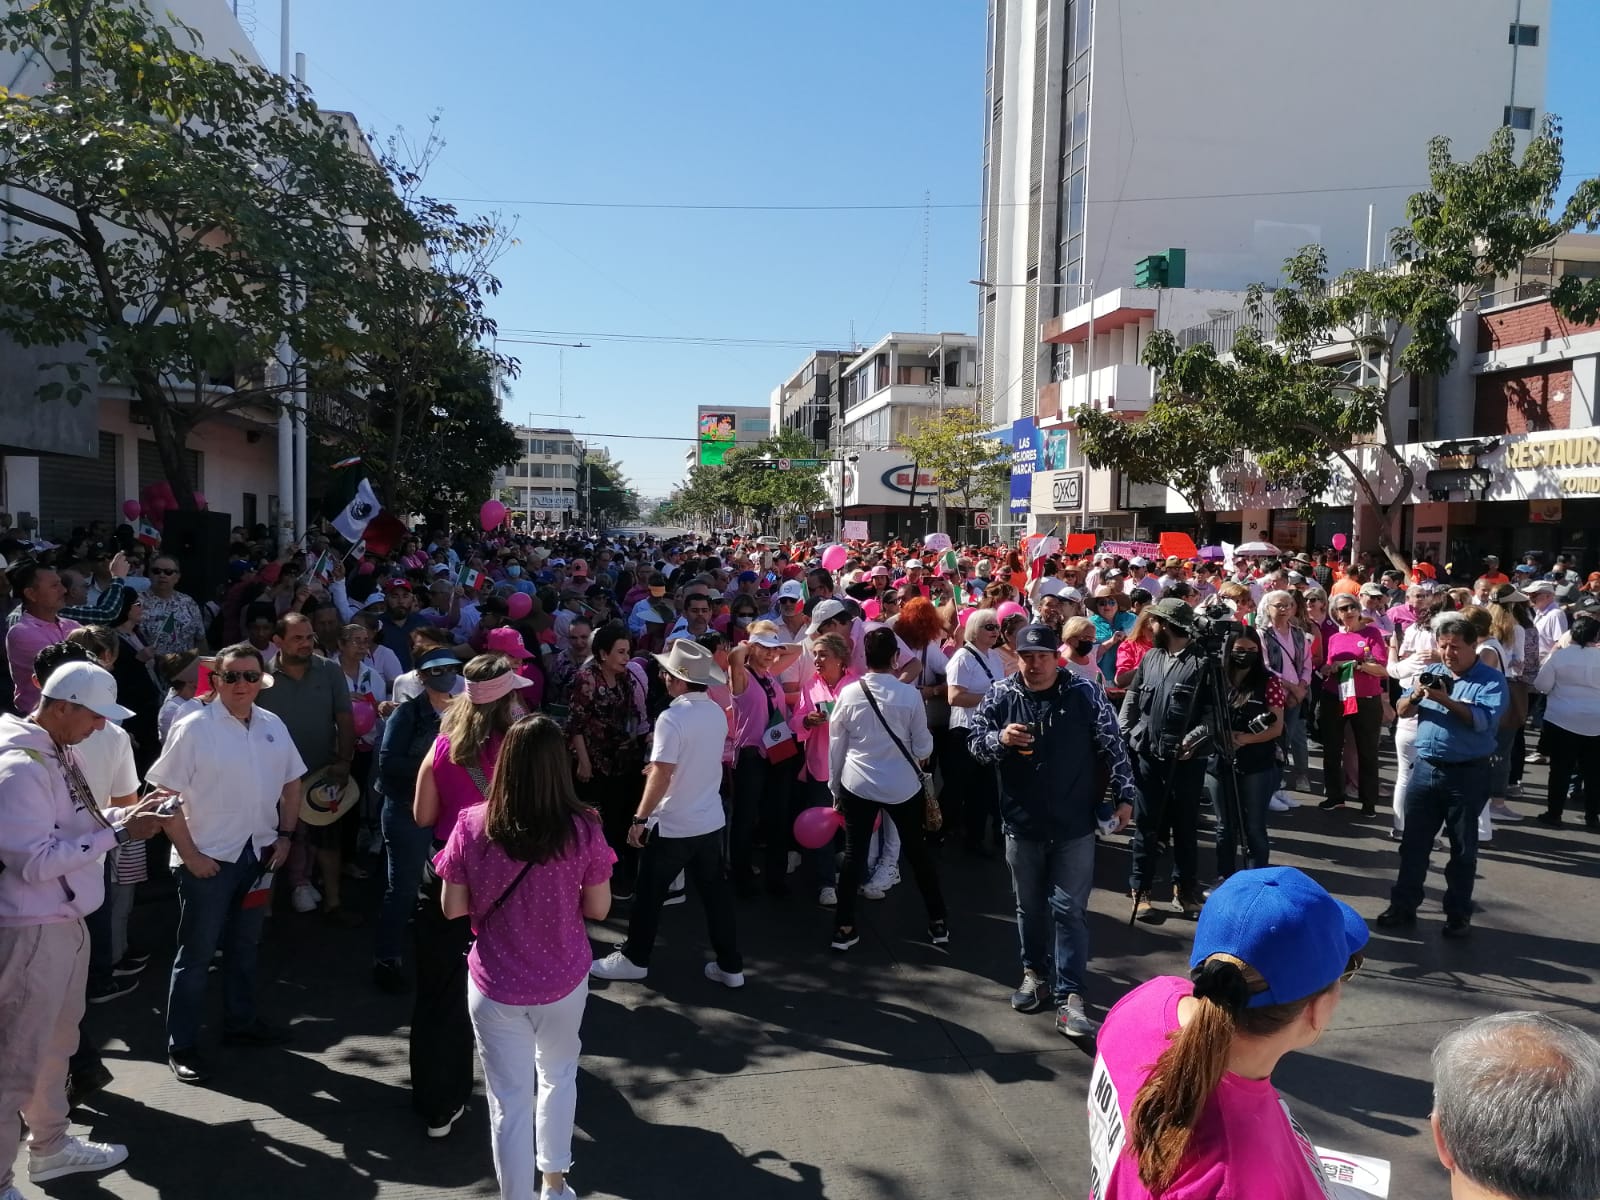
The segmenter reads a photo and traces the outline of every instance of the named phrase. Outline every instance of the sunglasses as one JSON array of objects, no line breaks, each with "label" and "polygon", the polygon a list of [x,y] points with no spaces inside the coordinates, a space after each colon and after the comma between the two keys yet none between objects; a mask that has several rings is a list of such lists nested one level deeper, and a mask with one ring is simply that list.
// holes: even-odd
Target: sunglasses
[{"label": "sunglasses", "polygon": [[1346,970],[1339,977],[1341,983],[1348,983],[1358,974],[1364,964],[1364,956],[1359,954],[1352,957],[1348,962]]},{"label": "sunglasses", "polygon": [[1358,606],[1353,604],[1345,604],[1334,607],[1333,612],[1337,614],[1342,614],[1355,612],[1359,611]]},{"label": "sunglasses", "polygon": [[225,670],[217,673],[217,677],[225,684],[237,684],[242,682],[252,684],[259,683],[263,677],[263,673],[258,670]]},{"label": "sunglasses", "polygon": [[178,569],[168,568],[151,568],[149,573],[152,575],[166,576],[179,574]]},{"label": "sunglasses", "polygon": [[1000,627],[998,624],[990,623],[986,623],[975,626],[975,629],[979,631],[998,631]]},{"label": "sunglasses", "polygon": [[420,673],[424,676],[431,678],[438,678],[449,675],[455,674],[460,668],[453,666],[437,666],[423,669]]},{"label": "sunglasses", "polygon": [[1109,605],[1114,606],[1118,602],[1113,598],[1102,598],[1095,601],[1096,606],[1105,606]]}]

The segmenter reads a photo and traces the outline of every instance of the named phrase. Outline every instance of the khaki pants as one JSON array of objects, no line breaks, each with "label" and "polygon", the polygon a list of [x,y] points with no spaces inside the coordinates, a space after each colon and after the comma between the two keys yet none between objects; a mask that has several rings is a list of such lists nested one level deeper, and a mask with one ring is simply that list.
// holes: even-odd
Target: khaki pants
[{"label": "khaki pants", "polygon": [[0,929],[0,1193],[10,1186],[21,1132],[12,1115],[20,1113],[32,1135],[32,1151],[44,1155],[59,1151],[68,1133],[69,1121],[66,1088],[68,1060],[78,1046],[78,1024],[83,1014],[90,945],[83,920]]}]

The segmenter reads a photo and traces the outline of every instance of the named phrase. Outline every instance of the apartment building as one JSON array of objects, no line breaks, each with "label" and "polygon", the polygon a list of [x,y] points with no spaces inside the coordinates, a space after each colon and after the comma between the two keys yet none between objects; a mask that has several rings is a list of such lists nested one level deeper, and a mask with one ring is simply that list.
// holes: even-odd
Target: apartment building
[{"label": "apartment building", "polygon": [[573,523],[579,515],[584,445],[569,428],[538,428],[518,425],[513,428],[523,450],[520,456],[505,468],[501,495],[508,491],[512,498],[507,502],[514,519],[524,525]]}]

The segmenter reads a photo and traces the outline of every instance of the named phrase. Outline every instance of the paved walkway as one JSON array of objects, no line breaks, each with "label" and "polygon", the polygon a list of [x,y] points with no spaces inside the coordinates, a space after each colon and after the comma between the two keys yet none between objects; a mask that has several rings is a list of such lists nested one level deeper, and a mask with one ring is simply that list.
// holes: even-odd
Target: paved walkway
[{"label": "paved walkway", "polygon": [[[944,849],[941,868],[954,915],[949,953],[926,944],[921,903],[909,878],[883,904],[864,903],[862,943],[845,958],[827,951],[828,915],[804,900],[750,902],[740,913],[750,984],[731,993],[703,979],[703,924],[696,904],[668,910],[653,973],[647,984],[598,984],[586,1020],[574,1185],[585,1199],[892,1200],[939,1197],[1082,1197],[1087,1191],[1084,1099],[1090,1056],[1053,1033],[1048,1015],[1016,1016],[1005,1003],[1019,976],[1004,868]],[[264,1013],[293,1023],[295,1042],[288,1052],[219,1051],[213,1087],[182,1088],[161,1061],[165,950],[134,994],[95,1010],[117,1083],[78,1115],[96,1136],[127,1142],[132,1152],[124,1170],[55,1182],[50,1196],[227,1196],[230,1200],[494,1195],[483,1103],[477,1102],[451,1140],[428,1142],[407,1106],[406,1000],[377,994],[367,983],[371,933],[325,929],[313,917],[275,916],[263,955]],[[1546,1009],[1600,1034],[1600,955],[1595,951],[1593,909],[1600,869],[1600,836],[1527,824],[1502,829],[1481,860],[1475,937],[1462,944],[1439,939],[1438,870],[1416,932],[1372,939],[1367,968],[1347,990],[1334,1029],[1313,1051],[1288,1059],[1276,1082],[1319,1144],[1392,1159],[1397,1199],[1446,1194],[1426,1130],[1430,1048],[1453,1021],[1508,1008]],[[1396,860],[1386,813],[1371,819],[1307,807],[1274,818],[1274,860],[1304,866],[1370,918],[1383,907]],[[1094,904],[1092,1005],[1101,1010],[1131,986],[1158,973],[1184,971],[1193,926],[1175,917],[1159,927],[1128,928],[1123,844],[1101,846]],[[134,926],[159,946],[174,919],[170,900],[140,905]],[[621,920],[594,929],[598,943],[620,940]],[[1542,797],[1542,768],[1528,790]]]}]

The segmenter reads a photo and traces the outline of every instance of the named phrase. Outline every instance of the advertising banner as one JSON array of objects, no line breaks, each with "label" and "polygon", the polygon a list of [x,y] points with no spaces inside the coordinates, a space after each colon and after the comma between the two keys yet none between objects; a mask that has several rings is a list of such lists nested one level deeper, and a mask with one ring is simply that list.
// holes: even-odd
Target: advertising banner
[{"label": "advertising banner", "polygon": [[1012,450],[1009,511],[1015,516],[1026,516],[1031,510],[1031,477],[1037,466],[1037,424],[1034,418],[1024,418],[1014,422],[1012,428]]},{"label": "advertising banner", "polygon": [[698,418],[699,464],[704,465],[722,465],[726,453],[735,443],[737,421],[735,414],[727,412],[715,412],[701,411]]}]

